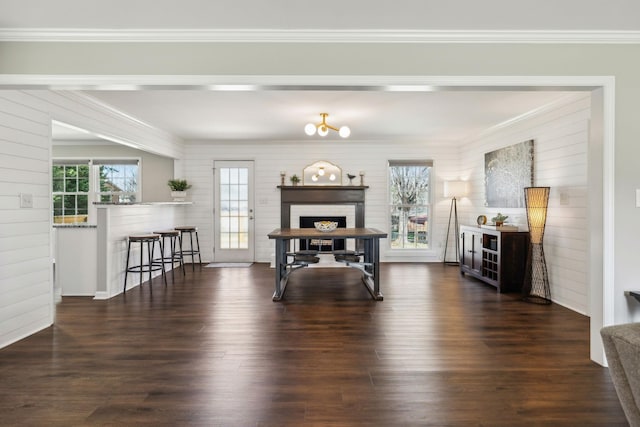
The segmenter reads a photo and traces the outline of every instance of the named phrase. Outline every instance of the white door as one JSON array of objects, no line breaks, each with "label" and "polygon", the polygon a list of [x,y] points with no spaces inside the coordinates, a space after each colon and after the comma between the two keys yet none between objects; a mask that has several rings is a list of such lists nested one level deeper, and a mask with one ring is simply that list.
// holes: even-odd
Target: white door
[{"label": "white door", "polygon": [[214,187],[215,195],[214,228],[215,232],[214,257],[215,262],[254,262],[254,215],[253,192],[253,161],[214,161]]}]

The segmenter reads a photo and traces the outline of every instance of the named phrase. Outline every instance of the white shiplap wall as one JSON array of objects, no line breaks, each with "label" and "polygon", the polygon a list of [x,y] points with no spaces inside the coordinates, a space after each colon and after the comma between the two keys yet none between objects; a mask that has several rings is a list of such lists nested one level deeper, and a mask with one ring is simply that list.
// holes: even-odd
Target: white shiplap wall
[{"label": "white shiplap wall", "polygon": [[588,283],[587,279],[588,245],[587,160],[590,112],[590,95],[582,93],[572,95],[553,105],[510,124],[488,131],[479,137],[468,140],[460,147],[460,162],[462,175],[470,181],[470,196],[462,200],[459,209],[463,223],[474,223],[477,216],[484,213],[489,219],[499,211],[510,216],[510,220],[514,220],[526,229],[526,214],[524,209],[501,209],[484,207],[484,153],[530,139],[534,139],[534,186],[551,186],[547,224],[545,231],[544,248],[553,300],[583,314],[588,314]]},{"label": "white shiplap wall", "polygon": [[[190,197],[195,203],[188,211],[188,221],[199,228],[200,240],[203,256],[208,261],[213,260],[213,165],[215,160],[253,160],[255,181],[255,208],[256,262],[269,262],[273,251],[273,244],[266,235],[280,224],[280,191],[276,188],[280,183],[279,171],[287,171],[287,177],[295,173],[301,176],[305,167],[319,160],[330,161],[343,169],[343,184],[348,184],[347,172],[356,175],[361,171],[365,172],[364,184],[370,187],[366,192],[365,225],[388,231],[387,160],[423,159],[434,160],[434,191],[433,200],[435,211],[432,216],[434,240],[433,250],[429,254],[419,253],[410,254],[404,261],[436,261],[440,259],[442,248],[441,241],[449,212],[449,201],[442,198],[442,186],[438,184],[440,179],[458,178],[458,162],[456,144],[427,142],[372,142],[348,140],[335,141],[315,140],[296,143],[262,143],[258,141],[225,144],[193,141],[187,143],[184,164],[185,176],[194,186],[189,191]],[[388,247],[388,241],[381,242],[381,260],[393,262],[394,258]],[[359,184],[359,177],[353,181]]]},{"label": "white shiplap wall", "polygon": [[[50,136],[50,118],[46,111],[36,108],[13,91],[0,91],[0,347],[16,341],[50,325],[53,319],[52,265],[50,247]],[[20,208],[20,193],[30,194],[33,198],[33,208]]]},{"label": "white shiplap wall", "polygon": [[[160,155],[180,158],[183,154],[181,141],[75,93],[40,90],[32,91],[0,90],[0,348],[51,325],[54,320],[50,196],[51,119],[63,121],[93,132],[131,143]],[[20,208],[19,199],[20,193],[32,194],[34,208]]]},{"label": "white shiplap wall", "polygon": [[[98,251],[100,255],[96,299],[107,299],[122,293],[124,286],[124,280],[127,258],[128,236],[131,235],[152,233],[158,231],[169,230],[176,226],[184,224],[185,210],[189,209],[191,205],[155,204],[144,204],[140,205],[126,205],[102,206],[98,208]],[[140,273],[129,273],[127,279],[127,290],[132,289],[140,284]],[[140,258],[139,244],[133,244],[129,256],[131,265],[136,265]],[[148,276],[144,274],[142,279],[143,283],[148,280]],[[161,271],[155,271],[152,277],[158,276]]]}]

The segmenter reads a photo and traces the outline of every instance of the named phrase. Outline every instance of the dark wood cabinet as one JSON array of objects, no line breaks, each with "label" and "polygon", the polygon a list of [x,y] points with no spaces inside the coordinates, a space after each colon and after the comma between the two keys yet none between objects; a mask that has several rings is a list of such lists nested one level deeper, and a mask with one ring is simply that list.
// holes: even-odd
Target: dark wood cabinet
[{"label": "dark wood cabinet", "polygon": [[460,262],[461,274],[467,274],[496,287],[499,292],[520,292],[524,281],[526,264],[529,247],[529,232],[503,231],[482,228],[475,226],[460,226]]}]

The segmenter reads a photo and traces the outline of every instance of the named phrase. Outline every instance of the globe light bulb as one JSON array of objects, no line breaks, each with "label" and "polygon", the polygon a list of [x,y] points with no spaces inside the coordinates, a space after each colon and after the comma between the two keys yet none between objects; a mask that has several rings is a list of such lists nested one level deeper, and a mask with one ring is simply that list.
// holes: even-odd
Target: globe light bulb
[{"label": "globe light bulb", "polygon": [[328,133],[328,128],[325,126],[320,126],[318,129],[318,135],[325,137]]},{"label": "globe light bulb", "polygon": [[332,173],[329,178],[330,180],[331,181],[335,181],[336,179],[336,175]]},{"label": "globe light bulb", "polygon": [[339,134],[342,138],[346,138],[349,137],[351,132],[349,127],[347,126],[341,126],[339,130]]},{"label": "globe light bulb", "polygon": [[314,135],[316,131],[316,126],[312,123],[308,123],[305,127],[304,129],[306,134],[310,136]]},{"label": "globe light bulb", "polygon": [[320,176],[324,176],[325,174],[325,172],[324,167],[320,167],[318,171],[318,175]]},{"label": "globe light bulb", "polygon": [[317,175],[313,175],[312,177],[312,181],[318,181],[318,177]]}]

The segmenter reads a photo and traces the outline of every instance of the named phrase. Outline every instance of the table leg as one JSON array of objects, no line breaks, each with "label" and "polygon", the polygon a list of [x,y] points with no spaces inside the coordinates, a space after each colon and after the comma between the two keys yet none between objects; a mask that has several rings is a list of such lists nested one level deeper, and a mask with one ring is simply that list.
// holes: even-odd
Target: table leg
[{"label": "table leg", "polygon": [[275,290],[271,300],[275,301],[279,301],[282,299],[287,283],[286,267],[287,259],[287,247],[289,240],[281,239],[275,239]]},{"label": "table leg", "polygon": [[379,277],[379,238],[364,239],[364,261],[371,265],[369,272],[372,277],[363,274],[362,280],[373,299],[379,301],[383,300],[383,295],[380,290]]},{"label": "table leg", "polygon": [[374,290],[374,298],[381,300],[383,299],[382,293],[380,291],[379,268],[380,263],[379,258],[379,239],[375,238],[371,239],[372,249],[373,254],[372,255],[373,270]]}]

